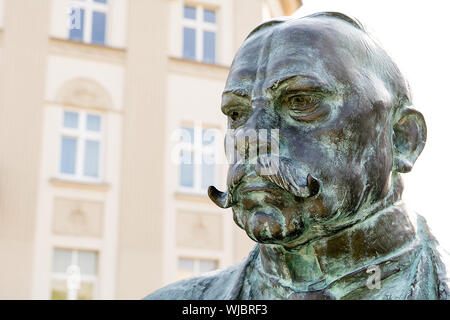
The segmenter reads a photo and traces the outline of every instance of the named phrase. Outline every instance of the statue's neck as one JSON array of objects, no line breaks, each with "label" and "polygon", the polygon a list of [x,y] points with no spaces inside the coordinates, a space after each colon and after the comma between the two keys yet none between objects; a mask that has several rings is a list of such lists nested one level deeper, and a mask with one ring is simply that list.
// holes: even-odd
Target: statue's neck
[{"label": "statue's neck", "polygon": [[412,243],[415,237],[415,228],[410,221],[405,207],[400,201],[382,210],[376,212],[364,220],[327,237],[315,240],[293,249],[287,249],[279,245],[268,245],[260,244],[261,271],[268,276],[277,279],[280,283],[297,290],[319,290],[338,278],[357,270],[387,259],[391,256],[397,254]]}]

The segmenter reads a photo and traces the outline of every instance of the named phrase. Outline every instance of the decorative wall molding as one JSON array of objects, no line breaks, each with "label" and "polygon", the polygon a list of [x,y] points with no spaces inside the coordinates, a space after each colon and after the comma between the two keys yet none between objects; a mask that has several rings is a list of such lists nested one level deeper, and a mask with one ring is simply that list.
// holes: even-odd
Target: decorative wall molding
[{"label": "decorative wall molding", "polygon": [[124,66],[126,61],[126,48],[117,48],[101,45],[92,44],[51,37],[50,40],[49,51],[51,54],[55,54],[73,57],[85,60],[91,60],[104,63],[118,64]]},{"label": "decorative wall molding", "polygon": [[110,188],[109,184],[105,183],[100,183],[80,182],[76,181],[66,180],[55,178],[51,178],[50,181],[51,185],[55,186],[56,187],[62,187],[75,189],[92,190],[98,191],[105,192]]},{"label": "decorative wall molding", "polygon": [[56,103],[64,105],[70,105],[79,107],[103,109],[104,110],[112,109],[113,103],[110,95],[102,86],[95,81],[87,78],[76,78],[64,83],[62,87],[59,90],[56,97]]},{"label": "decorative wall molding", "polygon": [[181,58],[175,57],[169,57],[168,66],[169,72],[192,76],[204,79],[213,80],[217,80],[225,82],[227,78],[229,70],[229,67],[227,66],[215,64],[211,64],[189,60]]}]

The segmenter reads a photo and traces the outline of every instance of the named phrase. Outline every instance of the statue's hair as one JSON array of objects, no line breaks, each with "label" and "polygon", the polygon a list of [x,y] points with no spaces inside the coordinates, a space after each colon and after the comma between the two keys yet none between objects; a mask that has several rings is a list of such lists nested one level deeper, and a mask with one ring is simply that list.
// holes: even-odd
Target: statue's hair
[{"label": "statue's hair", "polygon": [[[362,32],[367,36],[367,40],[362,41],[365,47],[363,54],[365,55],[365,59],[374,63],[374,69],[386,80],[387,84],[390,88],[395,100],[394,107],[398,107],[411,104],[411,99],[409,86],[395,63],[378,42],[369,34],[360,21],[342,13],[338,12],[320,12],[302,17],[280,17],[269,20],[259,25],[250,32],[246,39],[248,39],[260,31],[289,21],[311,18],[326,18],[337,19],[349,24],[353,27]],[[375,50],[372,45],[367,45],[370,40],[375,46]]]},{"label": "statue's hair", "polygon": [[262,23],[252,30],[248,35],[246,39],[248,38],[257,32],[268,27],[281,23],[294,19],[314,18],[325,17],[333,17],[349,23],[356,28],[361,30],[366,33],[364,26],[356,19],[339,12],[319,12],[310,15],[298,18],[293,18],[285,16],[272,19]]}]

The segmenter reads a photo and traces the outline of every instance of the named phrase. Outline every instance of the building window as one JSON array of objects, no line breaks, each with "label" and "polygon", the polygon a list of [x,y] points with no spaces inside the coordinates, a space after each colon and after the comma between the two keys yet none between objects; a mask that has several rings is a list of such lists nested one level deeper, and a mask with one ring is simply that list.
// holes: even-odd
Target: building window
[{"label": "building window", "polygon": [[106,35],[107,17],[108,5],[107,0],[71,0],[71,6],[69,36],[70,40],[96,44],[103,45],[105,44]]},{"label": "building window", "polygon": [[215,183],[216,171],[216,151],[217,129],[203,129],[199,127],[194,128],[190,127],[181,127],[181,141],[179,176],[179,190],[196,193],[205,193],[208,187]]},{"label": "building window", "polygon": [[61,145],[59,174],[66,178],[78,180],[97,181],[101,178],[101,173],[102,135],[102,116],[98,114],[82,111],[74,111],[64,110],[61,133]]},{"label": "building window", "polygon": [[178,259],[177,278],[179,280],[200,275],[204,273],[212,271],[218,268],[218,264],[216,260],[200,259],[180,258]]},{"label": "building window", "polygon": [[96,292],[98,285],[98,253],[95,251],[88,251],[61,249],[54,249],[53,254],[51,281],[51,300],[88,300],[97,298]]},{"label": "building window", "polygon": [[216,36],[217,32],[216,11],[199,6],[185,5],[183,13],[183,58],[200,61],[208,63],[216,63]]}]

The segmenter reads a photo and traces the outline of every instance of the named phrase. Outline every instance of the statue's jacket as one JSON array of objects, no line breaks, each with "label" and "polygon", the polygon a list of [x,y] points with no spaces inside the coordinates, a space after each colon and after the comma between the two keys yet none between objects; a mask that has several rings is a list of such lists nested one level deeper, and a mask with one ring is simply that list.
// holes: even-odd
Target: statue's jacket
[{"label": "statue's jacket", "polygon": [[[449,268],[448,254],[442,250],[430,232],[424,218],[415,214],[411,216],[396,210],[377,215],[355,226],[345,229],[329,238],[316,241],[313,246],[318,255],[318,261],[324,275],[322,279],[313,283],[307,283],[302,287],[294,287],[287,283],[265,273],[261,265],[261,245],[256,245],[245,260],[228,268],[208,273],[204,275],[176,282],[154,292],[143,299],[151,299],[234,300],[245,299],[416,299],[450,299],[449,282],[446,267]],[[347,248],[346,250],[334,250],[338,249]]]}]

